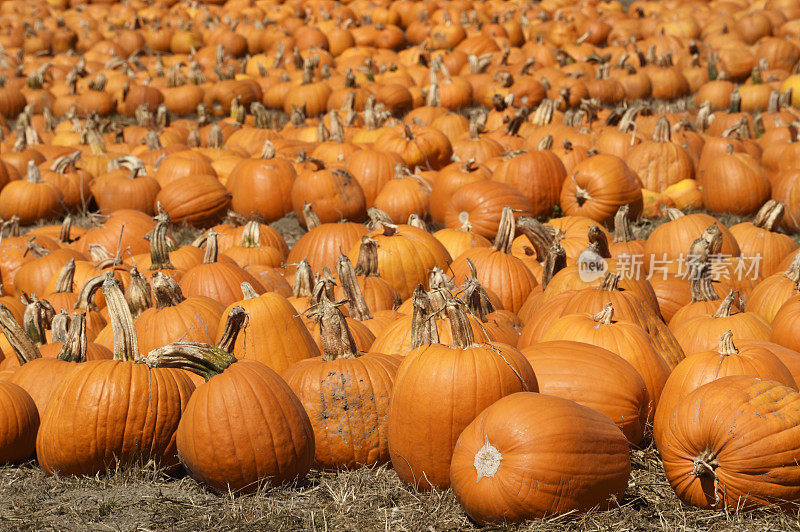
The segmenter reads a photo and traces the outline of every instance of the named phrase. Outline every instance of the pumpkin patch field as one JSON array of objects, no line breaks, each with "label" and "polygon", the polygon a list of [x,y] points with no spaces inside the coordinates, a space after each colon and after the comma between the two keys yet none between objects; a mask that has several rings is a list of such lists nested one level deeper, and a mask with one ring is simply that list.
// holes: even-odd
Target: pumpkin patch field
[{"label": "pumpkin patch field", "polygon": [[0,530],[119,530],[465,530],[800,529],[800,40],[800,0],[214,0],[6,0],[0,11]]}]

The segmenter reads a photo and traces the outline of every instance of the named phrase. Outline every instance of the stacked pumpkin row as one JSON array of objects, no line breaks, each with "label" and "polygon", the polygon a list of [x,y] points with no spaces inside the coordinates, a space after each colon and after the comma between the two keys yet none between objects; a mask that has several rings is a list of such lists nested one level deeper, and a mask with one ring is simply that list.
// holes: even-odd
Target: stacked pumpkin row
[{"label": "stacked pumpkin row", "polygon": [[[452,486],[472,518],[480,522],[523,519],[604,505],[623,495],[630,469],[627,447],[641,443],[652,421],[667,474],[681,499],[704,508],[728,504],[791,504],[800,497],[800,486],[788,467],[800,443],[782,434],[798,424],[796,376],[800,376],[795,314],[799,257],[792,240],[746,221],[728,230],[710,215],[675,213],[645,241],[631,239],[625,205],[616,216],[614,237],[590,219],[566,216],[543,224],[503,208],[495,241],[485,246],[467,231],[444,229],[432,235],[414,224],[394,225],[386,213],[372,209],[370,228],[351,223],[313,223],[298,244],[316,240],[314,261],[321,265],[315,276],[307,259],[287,270],[247,262],[248,258],[286,253],[284,241],[270,227],[253,221],[215,226],[193,245],[175,246],[169,234],[169,217],[161,212],[154,222],[132,212],[117,212],[105,224],[126,223],[117,233],[117,246],[135,230],[149,229],[150,255],[113,255],[92,243],[93,257],[82,256],[68,243],[71,226],[38,228],[31,240],[11,234],[0,245],[9,250],[23,242],[30,251],[16,275],[15,288],[25,303],[6,295],[0,317],[4,334],[2,372],[14,429],[3,447],[5,461],[25,459],[33,452],[46,472],[93,475],[116,463],[152,459],[174,471],[178,456],[191,475],[217,490],[248,491],[267,481],[277,484],[303,476],[311,468],[349,468],[390,461],[402,480],[421,489]],[[720,250],[734,257],[756,245],[777,272],[753,284],[746,310],[738,288],[711,275],[730,267]],[[671,270],[659,280],[620,275],[619,265],[636,253],[676,253],[679,246],[698,256],[687,276]],[[584,249],[604,258],[609,271],[589,280],[576,256]],[[559,490],[529,490],[510,464],[555,487],[578,475],[582,480]],[[509,490],[522,494],[518,503],[499,504],[494,490]],[[748,475],[755,468],[769,469],[781,488]],[[782,205],[769,202],[760,217],[778,220]],[[51,273],[42,289],[27,272]],[[781,437],[764,448],[761,433]],[[514,256],[514,243],[535,253]],[[132,409],[130,397],[149,397]],[[53,251],[35,243],[53,241]],[[729,436],[742,443],[726,446]]]}]

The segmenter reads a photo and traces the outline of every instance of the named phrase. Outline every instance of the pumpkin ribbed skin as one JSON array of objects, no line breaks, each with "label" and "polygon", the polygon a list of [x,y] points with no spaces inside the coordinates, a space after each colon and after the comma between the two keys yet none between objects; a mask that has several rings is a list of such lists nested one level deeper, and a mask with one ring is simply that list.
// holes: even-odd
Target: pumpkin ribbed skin
[{"label": "pumpkin ribbed skin", "polygon": [[286,383],[271,369],[256,361],[240,360],[200,386],[190,398],[179,424],[176,437],[178,452],[182,462],[192,477],[219,492],[254,492],[259,486],[259,480],[274,486],[305,476],[314,461],[314,437],[312,427],[302,405]]},{"label": "pumpkin ribbed skin", "polygon": [[392,396],[389,423],[389,449],[394,469],[404,483],[416,485],[418,489],[427,490],[433,487],[446,488],[450,485],[450,463],[453,449],[460,433],[484,409],[502,397],[520,391],[537,391],[536,379],[530,365],[520,352],[508,346],[477,345],[464,349],[434,344],[418,348],[404,359],[398,371]]},{"label": "pumpkin ribbed skin", "polygon": [[352,222],[343,222],[339,223],[325,223],[304,234],[295,244],[288,255],[287,264],[298,264],[305,258],[314,272],[319,272],[326,266],[334,272],[336,268],[336,262],[341,253],[346,253],[360,242],[361,237],[369,232],[364,225]]},{"label": "pumpkin ribbed skin", "polygon": [[316,462],[320,467],[353,469],[365,465],[381,464],[389,462],[388,432],[389,402],[395,378],[401,359],[395,356],[373,353],[364,353],[356,358],[342,358],[326,361],[319,357],[300,361],[283,372],[282,377],[299,398],[310,418],[314,429]]},{"label": "pumpkin ribbed skin", "polygon": [[0,380],[0,464],[17,463],[25,461],[34,454],[37,430],[39,426],[39,418],[36,405],[27,392],[18,385]]},{"label": "pumpkin ribbed skin", "polygon": [[145,353],[172,342],[181,341],[208,343],[214,343],[217,325],[223,312],[224,308],[218,301],[202,296],[192,296],[174,306],[166,306],[160,309],[153,307],[144,311],[134,322],[138,339],[140,352]]},{"label": "pumpkin ribbed skin", "polygon": [[263,286],[250,274],[236,264],[223,262],[214,262],[216,263],[201,264],[194,267],[183,275],[180,282],[181,289],[186,297],[199,296],[204,296],[219,302],[223,305],[228,305],[243,298],[241,282],[248,282],[259,294],[264,292]]},{"label": "pumpkin ribbed skin", "polygon": [[729,354],[721,354],[718,349],[693,354],[688,357],[672,371],[664,387],[654,422],[654,436],[658,442],[678,403],[693,391],[703,385],[721,378],[734,375],[750,375],[774,381],[796,390],[797,385],[790,371],[769,347],[736,342],[738,352]]},{"label": "pumpkin ribbed skin", "polygon": [[620,499],[627,486],[630,469],[627,440],[608,417],[596,411],[563,398],[533,393],[515,393],[499,400],[481,413],[462,433],[453,452],[451,475],[453,489],[468,515],[479,524],[515,522],[573,512],[583,512],[595,507],[607,508]]},{"label": "pumpkin ribbed skin", "polygon": [[40,420],[44,415],[45,409],[51,397],[62,381],[79,368],[78,364],[71,363],[55,358],[47,358],[43,357],[31,360],[20,366],[8,380],[24,389],[34,401]]},{"label": "pumpkin ribbed skin", "polygon": [[258,361],[277,372],[281,372],[303,359],[320,356],[320,351],[305,326],[288,300],[274,292],[267,292],[256,298],[238,301],[228,306],[222,314],[216,336],[221,338],[228,315],[233,307],[242,306],[250,317],[248,324],[237,337],[232,354],[238,358]]},{"label": "pumpkin ribbed skin", "polygon": [[564,340],[536,344],[521,350],[532,366],[536,375],[540,393],[567,399],[607,415],[620,429],[631,444],[636,445],[640,442],[645,432],[649,399],[644,381],[632,365],[614,353],[603,348],[583,343]]},{"label": "pumpkin ribbed skin", "polygon": [[[731,507],[745,509],[755,506],[771,504],[790,509],[800,497],[800,470],[795,463],[800,451],[800,394],[776,382],[749,376],[731,376],[716,380],[699,388],[680,401],[670,415],[659,446],[666,476],[679,498],[688,504],[703,508]],[[698,464],[702,459],[709,467]],[[715,491],[715,476],[719,483]]]},{"label": "pumpkin ribbed skin", "polygon": [[531,292],[538,284],[537,280],[522,260],[508,253],[489,247],[477,247],[466,251],[451,264],[451,270],[454,281],[458,284],[462,284],[469,275],[468,259],[472,261],[477,271],[477,278],[481,285],[497,294],[504,308],[513,312],[518,312]]},{"label": "pumpkin ribbed skin", "polygon": [[231,195],[215,176],[203,175],[193,175],[178,179],[163,187],[156,196],[156,202],[161,204],[170,217],[173,223],[185,222],[200,227],[206,227],[219,221],[229,208]]},{"label": "pumpkin ribbed skin", "polygon": [[[413,318],[410,314],[401,316],[379,333],[372,345],[370,351],[403,356],[408,356],[414,349],[412,342],[412,329]],[[440,319],[436,318],[435,322],[440,345],[451,345],[453,340],[451,332],[449,319]],[[496,341],[490,337],[488,329],[484,329],[483,324],[476,318],[470,315],[469,319],[475,339],[480,342]]]},{"label": "pumpkin ribbed skin", "polygon": [[117,360],[104,360],[84,363],[72,375],[66,378],[54,393],[43,416],[36,444],[37,457],[42,468],[47,474],[76,475],[93,475],[119,464],[131,464],[141,460],[152,459],[162,467],[169,468],[178,464],[175,442],[175,430],[195,386],[184,372],[170,369],[150,369],[146,366]]},{"label": "pumpkin ribbed skin", "polygon": [[[368,236],[376,241],[378,248],[378,261],[379,275],[395,288],[403,300],[408,299],[418,284],[428,285],[428,273],[435,265],[446,272],[452,259],[444,246],[429,233],[416,227],[403,224],[398,226],[395,234],[384,234],[384,229],[378,229],[369,233]],[[360,244],[355,244],[347,255],[353,264],[357,263],[358,256],[360,249]]]}]

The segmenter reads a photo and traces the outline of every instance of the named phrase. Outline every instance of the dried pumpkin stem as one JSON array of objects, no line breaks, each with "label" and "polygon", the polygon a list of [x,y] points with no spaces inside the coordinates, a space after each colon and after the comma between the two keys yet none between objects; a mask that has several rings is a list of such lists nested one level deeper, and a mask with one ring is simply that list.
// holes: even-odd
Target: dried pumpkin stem
[{"label": "dried pumpkin stem", "polygon": [[152,293],[155,300],[154,302],[157,309],[176,306],[186,300],[183,294],[178,283],[172,278],[160,272],[156,272],[152,278]]},{"label": "dried pumpkin stem", "polygon": [[430,344],[430,322],[433,321],[428,319],[430,311],[430,305],[429,298],[427,293],[422,285],[418,285],[415,289],[412,295],[412,313],[411,336],[411,347],[414,349],[421,346]]},{"label": "dried pumpkin stem", "polygon": [[232,308],[228,314],[222,335],[217,345],[218,348],[223,350],[228,353],[232,353],[239,334],[247,325],[249,321],[249,316],[241,305]]},{"label": "dried pumpkin stem", "polygon": [[209,344],[186,342],[175,342],[149,352],[146,357],[142,358],[138,362],[146,364],[149,368],[179,368],[196,374],[207,380],[216,375],[221,373],[238,360],[224,349]]},{"label": "dried pumpkin stem", "polygon": [[518,219],[516,223],[517,230],[524,235],[529,241],[533,249],[536,253],[536,260],[541,263],[545,261],[548,253],[548,250],[554,239],[552,233],[548,231],[546,227],[532,217],[523,216]]},{"label": "dried pumpkin stem", "polygon": [[38,299],[36,295],[32,293],[30,301],[25,308],[23,319],[23,326],[26,332],[33,342],[39,346],[44,345],[47,341],[45,334],[45,330],[51,326],[52,320],[55,315],[54,309],[48,301]]},{"label": "dried pumpkin stem", "polygon": [[79,313],[75,313],[71,319],[68,332],[59,353],[57,358],[69,362],[85,362],[86,358],[88,342],[86,331],[86,318],[84,314]]},{"label": "dried pumpkin stem", "polygon": [[461,296],[462,301],[466,304],[470,311],[484,323],[488,321],[487,315],[491,314],[496,310],[489,297],[485,289],[479,281],[475,273],[474,266],[468,258],[471,274],[467,278]]},{"label": "dried pumpkin stem", "polygon": [[780,223],[785,211],[784,205],[780,202],[771,199],[764,204],[758,212],[752,222],[757,227],[763,228],[768,231],[772,231],[774,227]]},{"label": "dried pumpkin stem", "polygon": [[303,259],[298,265],[295,274],[292,292],[293,297],[299,298],[306,297],[311,297],[314,284],[314,277],[307,259]]},{"label": "dried pumpkin stem", "polygon": [[789,266],[783,275],[795,283],[795,285],[800,284],[800,251],[795,253],[795,254]]},{"label": "dried pumpkin stem", "polygon": [[462,302],[451,296],[445,303],[445,312],[450,321],[453,348],[465,349],[475,345],[473,330],[466,311]]},{"label": "dried pumpkin stem", "polygon": [[320,329],[320,340],[323,353],[323,360],[330,361],[340,358],[356,358],[360,355],[353,337],[341,312],[334,303],[323,293],[317,307],[308,315],[318,321]]},{"label": "dried pumpkin stem", "polygon": [[604,258],[611,258],[608,242],[605,232],[601,230],[599,226],[595,225],[591,225],[588,231],[588,240],[590,245],[595,244],[598,255]]},{"label": "dried pumpkin stem", "polygon": [[496,250],[505,253],[510,253],[511,249],[511,245],[514,238],[515,230],[515,221],[512,208],[508,206],[504,206],[502,212],[497,234],[492,247]]},{"label": "dried pumpkin stem", "polygon": [[429,275],[428,285],[431,291],[439,289],[443,289],[449,291],[455,290],[457,286],[451,277],[446,274],[442,269],[437,266],[434,266]]},{"label": "dried pumpkin stem", "polygon": [[614,311],[613,304],[610,302],[605,305],[601,311],[593,316],[592,317],[593,320],[601,324],[608,325],[612,323],[614,315]]},{"label": "dried pumpkin stem", "polygon": [[320,219],[314,211],[312,204],[307,203],[303,207],[302,212],[303,216],[306,226],[307,230],[310,231],[323,224]]},{"label": "dried pumpkin stem", "polygon": [[373,318],[363,293],[357,281],[357,276],[352,264],[347,256],[341,254],[337,262],[337,271],[341,287],[347,302],[349,313],[352,318],[362,322]]},{"label": "dried pumpkin stem", "polygon": [[85,311],[98,310],[97,306],[94,302],[94,297],[96,293],[103,285],[105,278],[105,274],[100,274],[89,279],[79,291],[75,305],[72,307],[75,309],[80,309]]},{"label": "dried pumpkin stem", "polygon": [[140,359],[138,341],[133,319],[122,291],[120,282],[109,272],[102,283],[102,289],[106,300],[114,341],[114,359],[124,361],[136,361]]},{"label": "dried pumpkin stem", "polygon": [[613,242],[629,242],[636,240],[632,232],[629,216],[630,205],[626,204],[619,207],[614,219],[614,225]]},{"label": "dried pumpkin stem", "polygon": [[259,294],[255,290],[247,281],[240,283],[240,287],[242,291],[244,300],[250,300],[259,297]]},{"label": "dried pumpkin stem", "polygon": [[61,270],[56,280],[55,293],[69,293],[73,291],[73,283],[75,271],[75,259],[71,258]]},{"label": "dried pumpkin stem", "polygon": [[169,215],[165,212],[160,212],[155,218],[157,222],[150,236],[150,247],[151,263],[150,270],[175,269],[169,257],[169,249],[167,233],[170,220]]},{"label": "dried pumpkin stem", "polygon": [[0,328],[14,351],[20,365],[41,357],[38,348],[17,322],[10,311],[4,305],[0,304]]},{"label": "dried pumpkin stem", "polygon": [[618,273],[607,271],[604,276],[598,289],[604,291],[615,291],[619,289],[620,274]]},{"label": "dried pumpkin stem", "polygon": [[379,276],[378,263],[377,242],[373,239],[365,235],[361,239],[358,258],[355,267],[355,273],[360,276],[373,277]]},{"label": "dried pumpkin stem", "polygon": [[255,248],[260,247],[260,223],[254,220],[250,220],[243,228],[241,238],[241,247]]},{"label": "dried pumpkin stem", "polygon": [[70,326],[71,319],[68,313],[64,308],[54,316],[51,325],[51,335],[53,343],[63,343],[66,339],[68,330]]},{"label": "dried pumpkin stem", "polygon": [[735,346],[733,342],[733,332],[729,330],[722,335],[721,335],[719,344],[718,351],[720,355],[733,355],[738,354],[738,350]]},{"label": "dried pumpkin stem", "polygon": [[203,261],[204,264],[212,264],[217,262],[218,256],[218,246],[217,239],[218,233],[211,228],[207,233],[207,237],[205,247],[205,251]]},{"label": "dried pumpkin stem", "polygon": [[130,280],[126,288],[125,297],[133,317],[136,318],[142,314],[147,309],[152,307],[151,287],[146,278],[140,273],[136,267],[130,269]]},{"label": "dried pumpkin stem", "polygon": [[738,292],[735,290],[731,290],[728,294],[722,301],[716,312],[711,316],[717,318],[722,318],[731,316],[734,304],[738,298]]},{"label": "dried pumpkin stem", "polygon": [[556,274],[566,266],[567,261],[566,252],[563,247],[558,241],[554,240],[549,249],[542,267],[543,270],[541,282],[543,290],[545,289]]}]

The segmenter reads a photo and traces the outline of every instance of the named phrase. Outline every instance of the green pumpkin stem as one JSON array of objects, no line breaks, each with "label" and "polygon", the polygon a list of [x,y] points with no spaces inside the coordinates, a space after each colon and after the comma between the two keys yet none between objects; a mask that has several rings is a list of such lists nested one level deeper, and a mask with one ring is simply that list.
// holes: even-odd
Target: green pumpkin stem
[{"label": "green pumpkin stem", "polygon": [[71,319],[68,332],[57,357],[61,360],[80,363],[86,361],[88,341],[86,333],[86,318],[84,314],[79,313],[75,313]]},{"label": "green pumpkin stem", "polygon": [[121,284],[109,271],[102,283],[102,289],[106,300],[114,341],[114,359],[122,361],[136,361],[140,359],[138,340],[131,313],[121,289]]},{"label": "green pumpkin stem", "polygon": [[504,206],[502,212],[497,234],[492,247],[496,250],[508,254],[511,250],[511,246],[515,233],[515,221],[513,211],[510,206]]},{"label": "green pumpkin stem", "polygon": [[38,348],[13,317],[13,314],[4,305],[0,304],[0,328],[14,351],[20,366],[37,358],[42,358]]},{"label": "green pumpkin stem", "polygon": [[150,285],[145,277],[140,273],[136,267],[130,269],[130,280],[125,292],[125,298],[132,314],[134,318],[139,317],[144,311],[153,306]]},{"label": "green pumpkin stem", "polygon": [[146,364],[149,368],[177,368],[197,374],[207,380],[222,372],[238,360],[226,349],[233,345],[238,334],[247,321],[247,315],[242,307],[236,306],[229,312],[223,337],[225,347],[193,342],[176,342],[153,350],[138,362]]},{"label": "green pumpkin stem", "polygon": [[361,288],[358,283],[355,270],[347,255],[341,254],[337,262],[337,272],[339,277],[339,281],[346,300],[350,316],[357,321],[365,321],[373,318]]}]

